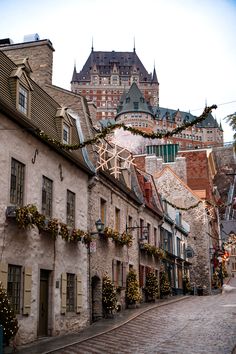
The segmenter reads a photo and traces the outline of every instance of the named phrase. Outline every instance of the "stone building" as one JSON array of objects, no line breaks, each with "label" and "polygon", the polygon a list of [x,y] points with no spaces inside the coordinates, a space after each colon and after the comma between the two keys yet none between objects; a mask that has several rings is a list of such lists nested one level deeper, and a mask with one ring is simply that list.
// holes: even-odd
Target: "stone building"
[{"label": "stone building", "polygon": [[[42,336],[51,336],[82,329],[89,324],[88,285],[88,253],[85,244],[81,242],[69,243],[68,230],[86,232],[88,223],[88,180],[95,173],[81,151],[71,152],[64,151],[45,138],[45,134],[60,142],[73,143],[79,142],[79,136],[83,137],[82,131],[76,120],[31,79],[31,66],[27,59],[14,62],[0,50],[0,118],[1,124],[0,155],[1,179],[0,218],[0,279],[11,301],[19,323],[17,338],[18,344],[30,342]],[[39,135],[39,129],[45,132]]]},{"label": "stone building", "polygon": [[124,90],[129,89],[133,82],[137,83],[145,98],[149,102],[154,106],[158,106],[159,96],[159,84],[158,82],[155,67],[152,74],[148,73],[138,56],[134,47],[133,52],[119,52],[113,51],[109,52],[99,51],[94,51],[92,46],[92,50],[81,71],[79,72],[74,68],[71,84],[71,90],[84,96],[85,96],[88,101],[93,101],[97,107],[97,120],[115,118],[118,105]]},{"label": "stone building", "polygon": [[[139,276],[140,264],[144,269],[141,289],[145,284],[146,269],[152,269],[158,276],[160,268],[160,257],[146,256],[143,250],[141,260],[139,243],[143,238],[143,230],[148,229],[148,244],[153,246],[160,244],[160,224],[163,217],[163,212],[155,186],[153,182],[144,183],[144,188],[135,168],[130,169],[122,168],[121,176],[115,179],[109,171],[97,171],[96,175],[94,165],[98,160],[99,156],[93,146],[69,153],[62,149],[58,148],[42,134],[40,136],[32,134],[32,143],[25,139],[25,145],[20,148],[33,153],[31,165],[37,166],[37,160],[41,160],[40,169],[45,164],[50,172],[50,181],[59,178],[59,185],[68,182],[68,188],[76,197],[76,203],[73,208],[76,214],[76,228],[92,235],[96,232],[93,226],[100,216],[106,226],[120,235],[130,232],[133,237],[132,247],[123,246],[109,237],[105,240],[98,234],[88,248],[82,243],[68,245],[62,239],[51,240],[51,247],[46,247],[49,254],[45,253],[46,259],[50,259],[42,270],[42,284],[48,284],[48,294],[53,297],[56,291],[58,303],[66,298],[62,291],[66,282],[66,271],[71,277],[76,270],[75,279],[81,279],[81,283],[78,282],[78,299],[83,300],[83,306],[79,313],[62,315],[52,306],[45,315],[45,322],[44,333],[40,332],[38,328],[40,322],[37,310],[40,299],[39,295],[41,267],[45,263],[42,256],[38,261],[33,252],[31,256],[35,261],[35,267],[32,273],[33,279],[32,292],[35,296],[32,324],[32,334],[25,333],[25,338],[19,331],[19,339],[22,343],[36,339],[38,335],[55,335],[70,330],[78,330],[86,325],[92,319],[96,319],[102,316],[101,285],[103,275],[107,272],[119,290],[119,300],[121,310],[125,305],[125,286],[126,274],[130,268],[134,268]],[[9,80],[16,74],[24,79],[25,96],[24,105],[28,104],[26,111],[26,117],[31,123],[35,117],[38,128],[43,130],[50,137],[65,144],[71,144],[89,139],[94,136],[93,119],[90,113],[92,108],[82,96],[55,86],[51,83],[52,71],[47,78],[41,67],[52,68],[52,55],[53,49],[50,41],[46,40],[9,47],[2,47],[1,55],[13,69],[5,72],[10,76]],[[58,193],[58,186],[54,182],[53,193],[55,198],[52,217],[58,219],[62,224],[66,223],[66,209],[62,207],[65,196]],[[28,191],[23,204],[35,204],[38,210],[42,207],[41,194],[33,194],[35,178],[31,184],[27,184]],[[33,240],[39,234],[36,227],[29,231],[21,231],[31,235]],[[2,263],[2,275],[6,269],[6,263],[11,261],[7,254]],[[18,265],[23,267],[24,263],[20,255],[16,259]],[[42,148],[36,144],[38,138],[45,146],[43,155]],[[55,148],[58,155],[58,160],[53,154],[51,162],[50,154]],[[38,248],[42,254],[45,246],[36,242]],[[77,270],[83,270],[82,278],[78,278]],[[23,250],[16,244],[12,244],[13,248],[19,248],[19,255]],[[51,121],[45,120],[49,110]],[[30,151],[35,138],[35,150]],[[64,256],[55,260],[55,254]],[[22,331],[26,319],[22,319]],[[30,249],[36,247],[32,241]],[[7,200],[3,207],[9,206]],[[61,270],[63,277],[58,277]],[[5,90],[6,82],[6,78],[3,84]],[[3,52],[12,57],[9,59]],[[16,98],[15,107],[19,103]],[[51,312],[57,315],[51,317]],[[68,159],[68,166],[64,160]],[[36,84],[31,77],[35,78]],[[37,110],[39,104],[41,109]]]},{"label": "stone building", "polygon": [[[189,112],[184,112],[179,109],[172,109],[159,106],[159,85],[155,67],[152,74],[149,74],[137,54],[135,48],[130,52],[122,52],[110,51],[112,52],[95,51],[92,46],[92,50],[81,71],[79,73],[74,67],[71,83],[71,90],[86,97],[87,100],[92,102],[96,105],[97,111],[96,119],[102,123],[103,120],[112,122],[116,119],[128,124],[132,114],[132,123],[144,126],[149,126],[152,120],[148,116],[145,122],[141,122],[137,114],[140,114],[136,108],[139,103],[139,99],[134,101],[136,106],[131,110],[125,113],[127,117],[121,116],[119,112],[122,108],[123,104],[129,104],[123,100],[128,99],[127,94],[130,95],[129,91],[135,82],[142,94],[143,105],[145,104],[149,106],[155,118],[155,123],[151,130],[155,132],[165,133],[196,119],[194,115]],[[179,148],[195,148],[209,146],[223,146],[223,130],[221,125],[210,113],[207,118],[202,122],[179,133],[167,139],[164,139],[165,143],[179,144]]]},{"label": "stone building", "polygon": [[[196,192],[191,190],[183,180],[179,178],[178,174],[184,167],[186,163],[185,159],[180,157],[180,167],[176,158],[175,163],[167,164],[163,164],[163,161],[155,156],[142,155],[137,157],[136,164],[144,169],[149,173],[152,174],[159,192],[165,202],[176,209],[176,216],[172,215],[171,219],[174,226],[179,230],[178,223],[181,219],[189,225],[189,231],[187,225],[184,235],[187,235],[187,247],[190,246],[193,251],[193,257],[187,261],[191,261],[190,274],[191,281],[193,286],[205,289],[205,294],[211,293],[211,267],[210,250],[213,246],[212,229],[212,221],[211,214],[207,212],[207,207],[204,201],[205,195],[200,199],[200,191]],[[167,230],[171,233],[171,222]],[[182,220],[180,226],[184,229]],[[181,175],[187,176],[186,171],[184,175],[181,171]],[[187,267],[190,264],[186,263]]]}]

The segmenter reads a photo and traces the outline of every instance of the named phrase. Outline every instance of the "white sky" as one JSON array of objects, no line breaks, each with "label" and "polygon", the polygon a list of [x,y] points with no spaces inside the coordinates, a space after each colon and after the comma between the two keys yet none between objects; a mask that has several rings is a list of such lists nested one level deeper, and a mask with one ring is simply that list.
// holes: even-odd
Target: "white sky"
[{"label": "white sky", "polygon": [[30,0],[0,0],[1,17],[0,26],[0,38],[11,38],[14,43],[22,42],[25,34],[39,33],[40,39],[50,39],[55,50],[53,84],[69,89],[75,61],[79,72],[91,51],[92,37],[95,51],[132,51],[135,37],[136,52],[146,68],[148,72],[153,72],[154,63],[160,85],[160,106],[188,111],[198,116],[202,113],[205,105],[217,104],[218,108],[212,113],[222,125],[224,130],[224,141],[233,141],[233,133],[224,119],[229,114],[236,112],[236,0],[100,0],[42,0],[38,1]]}]

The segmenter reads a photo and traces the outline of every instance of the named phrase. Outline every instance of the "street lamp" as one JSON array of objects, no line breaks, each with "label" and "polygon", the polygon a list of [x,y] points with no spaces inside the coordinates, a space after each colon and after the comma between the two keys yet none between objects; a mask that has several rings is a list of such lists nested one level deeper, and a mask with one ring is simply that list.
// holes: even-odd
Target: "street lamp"
[{"label": "street lamp", "polygon": [[139,241],[141,241],[141,242],[146,240],[148,239],[149,231],[148,226],[136,226],[128,227],[126,224],[126,232],[127,234],[128,230],[132,230],[131,231],[135,229],[141,229],[141,238],[140,236]]},{"label": "street lamp", "polygon": [[104,224],[101,220],[100,217],[95,223],[96,229],[97,231],[96,232],[92,232],[89,234],[94,235],[98,234],[98,235],[103,233],[104,229]]}]

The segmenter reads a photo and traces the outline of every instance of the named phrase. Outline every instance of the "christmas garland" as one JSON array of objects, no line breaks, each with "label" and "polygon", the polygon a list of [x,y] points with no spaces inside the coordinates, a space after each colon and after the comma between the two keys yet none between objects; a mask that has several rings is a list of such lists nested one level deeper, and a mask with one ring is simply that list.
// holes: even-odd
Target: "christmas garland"
[{"label": "christmas garland", "polygon": [[[195,204],[189,207],[180,207],[173,203],[172,203],[166,199],[163,199],[163,201],[164,201],[171,206],[176,209],[185,211],[196,208],[200,203],[204,203],[208,204],[213,207],[218,208],[226,206],[225,207],[232,205],[232,203],[226,203],[216,204],[209,200],[201,200],[199,201]],[[206,207],[207,209],[207,206]]]},{"label": "christmas garland", "polygon": [[112,229],[113,228],[106,227],[103,233],[104,237],[109,238],[110,238],[117,244],[122,246],[126,245],[129,247],[133,246],[132,245],[132,239],[133,239],[132,235],[125,232],[124,232],[121,234],[118,232]]},{"label": "christmas garland", "polygon": [[209,113],[211,113],[212,109],[216,109],[218,107],[215,105],[205,108],[202,114],[191,122],[188,122],[172,130],[165,133],[159,133],[161,132],[156,133],[152,132],[153,133],[148,133],[132,127],[126,125],[122,123],[103,128],[102,132],[98,133],[94,138],[86,140],[82,143],[74,144],[64,144],[60,142],[55,139],[51,138],[40,129],[36,129],[35,132],[39,137],[45,141],[53,144],[60,148],[68,151],[77,150],[86,146],[97,143],[101,139],[103,139],[114,130],[118,128],[122,128],[126,131],[128,131],[135,135],[141,136],[145,138],[154,139],[158,139],[167,138],[174,135],[178,134],[187,128],[195,125],[203,121],[208,117]]},{"label": "christmas garland", "polygon": [[160,248],[158,248],[155,246],[148,243],[141,243],[140,246],[140,248],[144,250],[150,255],[151,255],[162,258],[163,259],[164,259],[166,254],[165,255],[165,251]]},{"label": "christmas garland", "polygon": [[43,231],[49,233],[55,240],[59,234],[65,241],[70,242],[76,242],[81,241],[87,245],[93,240],[90,234],[86,232],[79,229],[72,228],[63,223],[58,221],[58,219],[54,218],[47,219],[44,215],[39,213],[35,205],[30,204],[16,209],[16,221],[19,227],[25,229],[28,227],[38,226],[39,232]]}]

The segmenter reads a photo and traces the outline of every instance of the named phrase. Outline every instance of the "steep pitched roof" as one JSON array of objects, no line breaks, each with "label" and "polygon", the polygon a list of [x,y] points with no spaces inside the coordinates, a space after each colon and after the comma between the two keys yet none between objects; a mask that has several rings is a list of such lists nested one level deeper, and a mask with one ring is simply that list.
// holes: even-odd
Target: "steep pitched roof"
[{"label": "steep pitched roof", "polygon": [[[17,79],[14,74],[12,78],[10,74],[15,72],[18,66],[5,54],[0,49],[0,67],[4,70],[0,70],[0,111],[1,111],[8,116],[18,124],[22,126],[40,139],[36,132],[37,130],[41,130],[51,138],[60,141],[62,140],[61,133],[58,129],[57,118],[58,109],[62,107],[38,85],[28,76],[27,77],[31,87],[31,111],[30,118],[21,113],[16,107],[16,100],[13,98],[11,89],[12,83],[9,86],[9,79]],[[77,150],[72,152],[68,152],[59,148],[54,144],[45,142],[65,157],[71,160],[90,175],[94,173],[85,160],[83,154],[82,149]],[[72,131],[72,143],[77,143],[81,142],[77,127],[76,120],[71,117]]]},{"label": "steep pitched roof", "polygon": [[[180,113],[182,118],[182,122],[186,123],[187,122],[191,122],[197,118],[198,117],[193,115],[189,112],[186,112],[178,110],[171,109],[162,107],[158,107],[154,112],[159,120],[167,119],[171,122],[175,122],[175,116],[178,112]],[[201,128],[217,128],[221,130],[222,130],[222,127],[218,124],[217,120],[213,117],[211,113],[209,113],[206,119],[200,123],[196,124],[196,127]]]},{"label": "steep pitched roof", "polygon": [[123,96],[122,97],[123,102],[120,102],[120,104],[117,111],[117,117],[122,114],[130,112],[138,112],[147,113],[153,116],[154,119],[154,115],[152,110],[150,106],[146,102],[142,93],[135,82],[133,82],[128,92]]},{"label": "steep pitched roof", "polygon": [[130,76],[132,72],[133,66],[135,65],[139,74],[140,80],[142,82],[152,82],[152,74],[149,74],[142,63],[135,51],[131,52],[126,52],[104,51],[94,51],[92,50],[88,58],[81,71],[75,75],[73,72],[72,82],[81,81],[90,81],[90,70],[95,66],[99,73],[104,76],[107,75],[111,75],[112,71],[113,65],[116,65],[118,69],[121,76]]},{"label": "steep pitched roof", "polygon": [[152,81],[153,83],[157,83],[158,85],[158,81],[156,71],[154,66]]},{"label": "steep pitched roof", "polygon": [[[175,172],[168,166],[166,166],[162,171],[154,174],[153,176],[155,181],[157,180],[157,184],[161,178],[164,178],[165,182],[165,187],[167,191],[168,188],[168,192],[165,191],[165,197],[170,198],[170,202],[175,202],[185,196],[181,195],[179,196],[174,193],[173,192],[173,179],[176,180],[176,183],[181,186],[185,191],[191,195],[190,204],[186,206],[186,201],[183,206],[184,207],[189,207],[195,204],[197,203],[195,202],[201,201],[201,199],[196,192],[189,188],[187,184],[181,180]],[[159,188],[159,192],[162,194],[163,190],[161,191]]]}]

